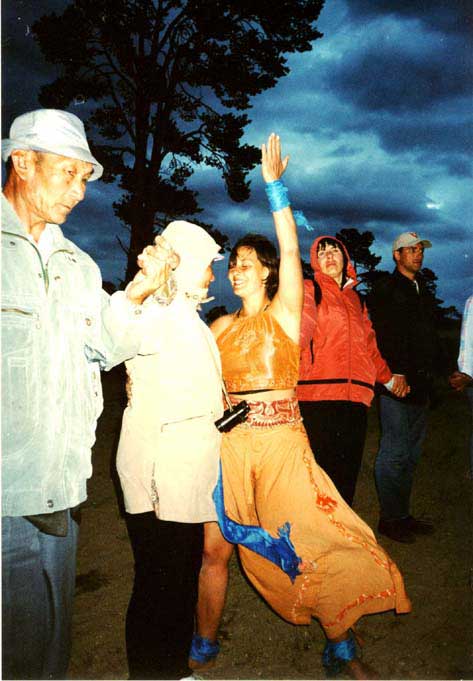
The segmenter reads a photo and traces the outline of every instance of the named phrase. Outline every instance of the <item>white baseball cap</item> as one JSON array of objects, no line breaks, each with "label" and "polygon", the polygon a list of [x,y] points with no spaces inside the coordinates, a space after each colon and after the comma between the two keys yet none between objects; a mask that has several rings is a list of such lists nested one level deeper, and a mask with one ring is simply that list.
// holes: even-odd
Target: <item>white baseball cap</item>
[{"label": "white baseball cap", "polygon": [[103,167],[91,154],[82,121],[75,115],[61,110],[51,109],[40,109],[23,114],[15,118],[10,128],[9,138],[2,141],[2,158],[6,162],[13,150],[22,149],[51,153],[91,163],[93,167],[93,172],[89,180],[96,180],[100,178],[103,172]]},{"label": "white baseball cap", "polygon": [[414,246],[418,244],[422,244],[426,248],[433,247],[429,240],[420,238],[416,232],[405,232],[398,236],[394,241],[392,247],[392,252],[396,251],[401,248],[406,247],[410,247]]}]

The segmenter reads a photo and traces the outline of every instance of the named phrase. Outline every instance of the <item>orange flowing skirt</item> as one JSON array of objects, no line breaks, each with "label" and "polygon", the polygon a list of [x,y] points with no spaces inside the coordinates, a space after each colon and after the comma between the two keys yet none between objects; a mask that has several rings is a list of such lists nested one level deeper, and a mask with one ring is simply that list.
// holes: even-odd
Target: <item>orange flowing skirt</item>
[{"label": "orange flowing skirt", "polygon": [[243,546],[239,547],[242,564],[248,578],[273,609],[286,620],[295,624],[308,624],[312,617],[317,617],[329,639],[336,637],[351,627],[362,615],[394,609],[398,613],[407,613],[412,609],[399,570],[386,553],[378,544],[370,527],[345,503],[327,474],[316,464],[302,423],[259,428],[242,424],[223,436],[221,455],[225,510],[229,518],[241,524],[261,526],[276,538],[278,529],[288,521],[291,526],[290,538],[301,561],[300,572],[293,584],[287,574],[270,561]]}]

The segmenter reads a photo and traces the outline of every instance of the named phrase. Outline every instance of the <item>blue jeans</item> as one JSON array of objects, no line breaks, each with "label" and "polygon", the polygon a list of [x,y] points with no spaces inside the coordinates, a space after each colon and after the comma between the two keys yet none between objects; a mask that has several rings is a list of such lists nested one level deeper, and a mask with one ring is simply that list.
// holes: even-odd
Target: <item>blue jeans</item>
[{"label": "blue jeans", "polygon": [[379,412],[381,424],[381,436],[380,445],[375,465],[375,476],[380,508],[380,517],[386,520],[402,519],[410,515],[410,501],[414,472],[421,454],[423,442],[425,438],[427,426],[428,403],[418,404],[402,402],[387,396],[382,395],[379,399]]},{"label": "blue jeans", "polygon": [[2,517],[2,679],[65,679],[70,655],[72,614],[76,567],[76,553],[78,534],[78,525],[69,515],[67,537],[57,537],[43,533],[23,517]]}]

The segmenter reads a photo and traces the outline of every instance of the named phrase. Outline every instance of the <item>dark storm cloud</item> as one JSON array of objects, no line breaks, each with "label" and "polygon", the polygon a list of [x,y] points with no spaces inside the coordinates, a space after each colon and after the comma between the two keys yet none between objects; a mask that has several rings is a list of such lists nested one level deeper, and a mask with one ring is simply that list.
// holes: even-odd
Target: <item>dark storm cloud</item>
[{"label": "dark storm cloud", "polygon": [[[392,223],[417,224],[423,222],[427,216],[425,209],[421,202],[423,196],[415,186],[407,190],[399,182],[399,178],[392,174],[379,172],[378,182],[373,183],[376,176],[368,171],[364,180],[360,180],[360,166],[351,170],[344,164],[337,164],[330,171],[320,175],[313,184],[298,187],[297,194],[294,189],[291,194],[297,196],[297,208],[302,209],[310,221],[330,221],[340,227],[351,225],[362,225],[375,221],[382,221],[387,224]],[[381,189],[390,185],[389,196]]]},{"label": "dark storm cloud", "polygon": [[[374,194],[347,195],[331,194],[324,195],[323,200],[316,198],[309,202],[303,202],[295,207],[302,209],[312,226],[319,231],[330,229],[334,231],[350,227],[354,227],[361,231],[373,231],[380,234],[393,234],[408,230],[441,232],[445,231],[444,218],[439,211],[429,210],[425,208],[404,206],[400,197],[381,197]],[[459,222],[455,222],[449,226],[449,243],[463,244],[468,237],[469,227]],[[392,237],[387,237],[388,242],[392,241]]]},{"label": "dark storm cloud", "polygon": [[394,115],[389,113],[378,114],[372,113],[366,116],[353,114],[346,124],[346,130],[356,132],[365,132],[377,135],[380,147],[392,154],[401,154],[405,152],[416,155],[419,166],[425,163],[442,166],[450,175],[471,176],[471,156],[473,149],[473,122],[471,113],[467,111],[467,102],[459,99],[456,111],[443,113],[438,111],[413,114]]},{"label": "dark storm cloud", "polygon": [[[278,130],[279,120],[283,118],[285,130],[290,130],[291,135],[303,135],[306,141],[304,152],[308,151],[307,144],[313,139],[314,154],[320,153],[318,139],[338,142],[329,150],[332,158],[345,156],[347,161],[359,154],[367,142],[361,137],[346,142],[342,136],[347,133],[376,135],[381,148],[392,154],[412,153],[421,154],[420,163],[426,161],[443,166],[449,171],[459,175],[469,174],[471,152],[473,144],[473,124],[471,106],[471,77],[460,78],[463,84],[450,87],[452,91],[469,90],[470,96],[454,96],[450,98],[431,102],[423,110],[401,109],[400,103],[397,111],[382,109],[364,109],[353,102],[351,93],[337,87],[337,76],[350,60],[349,55],[340,62],[337,58],[335,66],[328,60],[319,68],[308,69],[315,72],[311,85],[307,85],[306,72],[296,71],[290,82],[282,81],[274,91],[260,97],[255,105],[259,121],[272,120],[274,128]],[[274,106],[279,97],[284,104],[283,113]],[[411,82],[411,89],[416,87]]]},{"label": "dark storm cloud", "polygon": [[345,0],[351,15],[351,19],[357,22],[364,22],[366,17],[371,18],[382,15],[395,16],[402,18],[417,19],[433,29],[447,33],[471,34],[473,26],[473,14],[470,0],[361,0]]},{"label": "dark storm cloud", "polygon": [[31,31],[32,24],[43,14],[54,12],[62,14],[68,3],[63,0],[50,0],[46,3],[36,3],[29,0],[15,0],[2,3],[2,88],[3,92],[2,103],[2,137],[5,137],[13,118],[27,111],[40,106],[37,98],[41,85],[51,81],[59,74],[58,69],[45,61]]},{"label": "dark storm cloud", "polygon": [[469,157],[473,149],[473,127],[468,117],[459,114],[450,117],[446,115],[428,116],[415,116],[385,119],[380,119],[377,124],[377,131],[380,136],[384,148],[390,151],[396,151],[404,149],[415,149],[427,147],[443,152],[463,152]]},{"label": "dark storm cloud", "polygon": [[397,39],[393,40],[378,34],[376,39],[359,51],[355,49],[345,56],[344,60],[332,69],[330,75],[330,87],[336,89],[344,99],[365,110],[400,112],[425,110],[444,100],[471,93],[471,75],[472,59],[470,48],[464,42],[454,38],[442,41],[438,37],[426,36],[419,32],[414,42],[399,44]]},{"label": "dark storm cloud", "polygon": [[425,218],[420,211],[411,210],[400,203],[396,205],[392,201],[387,202],[377,195],[370,196],[366,194],[359,196],[326,192],[322,200],[316,199],[305,208],[305,212],[314,214],[317,219],[329,220],[341,227],[351,225],[363,225],[372,221],[378,221],[391,222],[397,224],[402,223],[411,225],[423,222]]},{"label": "dark storm cloud", "polygon": [[438,212],[427,207],[436,202],[429,194],[430,179],[420,176],[416,164],[407,162],[387,163],[383,157],[379,158],[367,148],[364,152],[353,158],[329,156],[330,163],[326,167],[318,168],[308,183],[304,167],[294,170],[298,201],[304,211],[312,211],[321,217],[335,219],[345,224],[356,222],[363,224],[375,222],[409,224],[422,224],[426,222],[436,222],[441,218]]},{"label": "dark storm cloud", "polygon": [[360,151],[360,145],[356,146],[347,144],[342,144],[331,151],[331,157],[334,158],[340,157],[345,159],[356,156]]},{"label": "dark storm cloud", "polygon": [[458,308],[458,312],[463,313],[463,305],[467,298],[472,294],[471,281],[471,270],[473,263],[471,258],[467,259],[461,257],[456,259],[455,266],[452,268],[450,276],[443,277],[440,282],[439,289],[440,297],[445,301],[447,305],[450,305],[452,300],[459,299]]},{"label": "dark storm cloud", "polygon": [[449,157],[444,159],[444,163],[446,169],[450,175],[455,176],[461,177],[462,176],[471,178],[472,170],[472,163],[470,159],[466,159],[461,157],[453,157]]}]

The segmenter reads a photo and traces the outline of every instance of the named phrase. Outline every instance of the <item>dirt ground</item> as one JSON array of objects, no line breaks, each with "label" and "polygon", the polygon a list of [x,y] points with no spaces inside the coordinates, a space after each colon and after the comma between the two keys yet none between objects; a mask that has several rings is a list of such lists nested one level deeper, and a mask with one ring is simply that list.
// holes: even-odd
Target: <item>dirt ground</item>
[{"label": "dirt ground", "polygon": [[[472,596],[471,540],[472,536],[471,498],[472,485],[467,475],[468,465],[467,445],[469,424],[466,397],[444,388],[431,411],[430,425],[423,458],[418,468],[414,496],[414,513],[431,517],[437,525],[437,532],[431,537],[420,537],[414,545],[402,545],[381,537],[381,542],[403,572],[408,592],[413,603],[413,613],[397,617],[392,612],[363,618],[356,627],[365,640],[364,659],[376,668],[381,679],[473,679],[471,604]],[[68,679],[124,679],[128,678],[124,641],[124,619],[132,582],[132,556],[116,493],[116,476],[113,462],[124,402],[122,372],[119,368],[104,376],[105,408],[99,423],[97,441],[93,454],[94,474],[89,484],[89,498],[83,509],[79,547],[72,657]],[[317,622],[299,627],[287,624],[271,611],[244,579],[235,557],[232,561],[228,599],[220,633],[222,648],[216,666],[202,676],[206,679],[325,679],[321,659],[325,639]],[[377,505],[373,476],[373,465],[379,434],[376,409],[371,408],[369,418],[369,431],[354,509],[373,527],[377,526]]]}]

